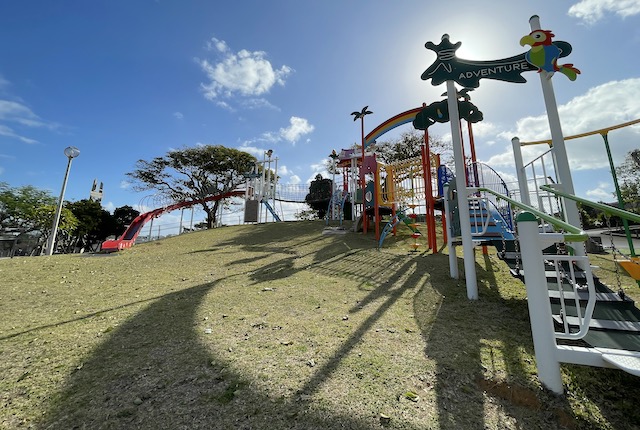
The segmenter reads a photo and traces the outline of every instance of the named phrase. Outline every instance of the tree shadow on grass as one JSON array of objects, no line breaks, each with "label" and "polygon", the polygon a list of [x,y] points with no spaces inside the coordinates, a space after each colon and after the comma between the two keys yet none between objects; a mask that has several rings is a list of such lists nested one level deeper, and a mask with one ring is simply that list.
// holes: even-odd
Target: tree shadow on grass
[{"label": "tree shadow on grass", "polygon": [[311,413],[293,399],[272,398],[266,393],[253,389],[252,381],[241,375],[228,370],[227,365],[216,353],[202,345],[196,319],[197,310],[206,296],[220,281],[169,294],[162,297],[109,334],[109,338],[88,357],[68,379],[66,386],[51,398],[50,407],[36,427],[44,429],[69,429],[76,428],[99,429],[283,429],[335,428],[366,429],[371,426],[352,417]]}]

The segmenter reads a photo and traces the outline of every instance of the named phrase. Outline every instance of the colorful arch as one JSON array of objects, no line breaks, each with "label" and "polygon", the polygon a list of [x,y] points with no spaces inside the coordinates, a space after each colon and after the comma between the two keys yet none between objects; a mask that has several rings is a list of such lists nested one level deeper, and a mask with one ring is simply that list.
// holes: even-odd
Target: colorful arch
[{"label": "colorful arch", "polygon": [[397,115],[380,124],[365,136],[365,148],[366,148],[375,141],[378,137],[399,126],[405,124],[414,120],[416,115],[424,108],[421,106],[416,108],[408,110]]}]

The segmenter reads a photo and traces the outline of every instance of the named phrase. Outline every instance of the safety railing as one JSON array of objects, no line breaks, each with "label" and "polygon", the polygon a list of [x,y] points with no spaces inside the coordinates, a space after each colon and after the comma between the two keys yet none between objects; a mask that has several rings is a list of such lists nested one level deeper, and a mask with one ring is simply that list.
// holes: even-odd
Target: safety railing
[{"label": "safety railing", "polygon": [[[583,230],[527,205],[500,194],[488,188],[479,187],[467,189],[470,194],[483,194],[488,193],[517,207],[524,211],[519,215],[518,220],[528,221],[527,225],[535,222],[535,229],[529,228],[523,231],[518,227],[518,233],[526,287],[529,296],[544,296],[545,307],[552,318],[549,302],[550,293],[548,289],[549,279],[555,279],[557,293],[553,294],[560,300],[560,314],[556,314],[562,324],[562,331],[552,331],[555,339],[579,339],[585,336],[588,331],[596,300],[596,293],[593,277],[587,257],[571,255],[544,255],[544,261],[542,255],[542,250],[551,245],[566,242],[585,242],[589,237]],[[570,329],[568,321],[568,312],[570,302],[576,310],[577,320],[575,325],[572,321],[572,326],[578,325],[578,330]],[[540,232],[538,227],[539,219],[554,226],[558,233]],[[579,283],[577,278],[575,268],[576,263],[585,275]],[[583,308],[580,300],[582,295],[586,290],[588,293],[586,306]],[[553,274],[545,269],[545,261],[553,267]],[[564,291],[567,286],[571,291]],[[478,197],[469,197],[473,199]]]}]

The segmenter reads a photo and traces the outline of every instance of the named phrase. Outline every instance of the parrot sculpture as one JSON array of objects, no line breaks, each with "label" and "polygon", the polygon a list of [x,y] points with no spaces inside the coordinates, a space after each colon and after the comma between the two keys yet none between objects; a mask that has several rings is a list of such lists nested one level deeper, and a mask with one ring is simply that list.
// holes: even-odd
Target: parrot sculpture
[{"label": "parrot sculpture", "polygon": [[555,72],[559,72],[565,75],[572,81],[576,80],[577,76],[581,72],[570,63],[561,65],[557,64],[561,51],[557,46],[552,43],[552,39],[555,35],[550,30],[535,30],[520,39],[520,46],[530,45],[531,49],[525,54],[526,61],[538,68],[538,72],[544,71],[548,73],[549,80]]}]

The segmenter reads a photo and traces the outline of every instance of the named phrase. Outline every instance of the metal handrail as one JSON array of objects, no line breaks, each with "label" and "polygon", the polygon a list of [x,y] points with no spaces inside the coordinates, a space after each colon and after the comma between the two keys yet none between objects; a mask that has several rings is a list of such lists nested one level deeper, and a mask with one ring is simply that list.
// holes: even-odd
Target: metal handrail
[{"label": "metal handrail", "polygon": [[532,207],[489,189],[484,187],[468,187],[467,191],[471,194],[478,192],[487,192],[499,198],[508,202],[512,205],[529,212],[557,228],[566,232],[562,234],[565,242],[583,242],[587,241],[589,237],[588,234],[581,229],[538,210]]},{"label": "metal handrail", "polygon": [[571,200],[584,204],[593,208],[601,210],[610,215],[614,215],[627,220],[640,223],[640,215],[628,211],[604,204],[590,201],[558,190],[543,184],[540,189]]}]

